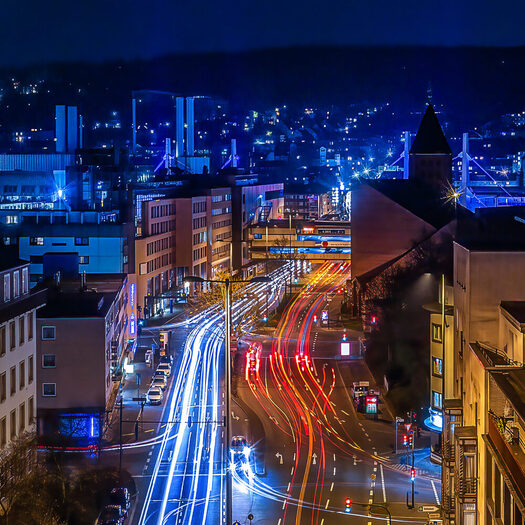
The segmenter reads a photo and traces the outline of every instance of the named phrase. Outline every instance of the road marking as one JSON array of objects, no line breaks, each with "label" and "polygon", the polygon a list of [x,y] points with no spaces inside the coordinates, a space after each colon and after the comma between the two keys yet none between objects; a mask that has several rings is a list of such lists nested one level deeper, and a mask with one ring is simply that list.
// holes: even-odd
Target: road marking
[{"label": "road marking", "polygon": [[287,489],[287,493],[291,492],[290,491],[291,482],[289,482],[288,485]]},{"label": "road marking", "polygon": [[336,467],[334,467],[333,474],[335,477],[336,473]]},{"label": "road marking", "polygon": [[433,489],[435,498],[438,505],[440,505],[440,501],[439,499],[438,492],[437,492],[435,484],[433,480],[431,480],[431,484]]},{"label": "road marking", "polygon": [[323,525],[324,523],[324,518],[322,518],[321,523],[320,525]]},{"label": "road marking", "polygon": [[282,519],[283,518],[279,518],[278,523],[278,525],[281,525]]},{"label": "road marking", "polygon": [[293,475],[294,469],[294,467],[292,467],[291,471],[291,475]]},{"label": "road marking", "polygon": [[283,503],[282,510],[284,510],[286,503],[286,499]]},{"label": "road marking", "polygon": [[333,491],[334,486],[334,482],[331,483],[330,491]]},{"label": "road marking", "polygon": [[327,509],[329,504],[330,499],[327,499],[325,507],[325,509]]},{"label": "road marking", "polygon": [[374,461],[374,466],[378,465],[377,464],[377,461]]},{"label": "road marking", "polygon": [[336,456],[334,452],[333,457],[334,461],[336,461]]},{"label": "road marking", "polygon": [[381,463],[380,468],[381,478],[383,497],[384,503],[386,503],[386,490],[384,478],[383,466]]},{"label": "road marking", "polygon": [[377,467],[374,467],[373,470],[375,472],[377,472]]},{"label": "road marking", "polygon": [[369,491],[369,495],[372,496],[373,496],[374,491],[372,489]]}]

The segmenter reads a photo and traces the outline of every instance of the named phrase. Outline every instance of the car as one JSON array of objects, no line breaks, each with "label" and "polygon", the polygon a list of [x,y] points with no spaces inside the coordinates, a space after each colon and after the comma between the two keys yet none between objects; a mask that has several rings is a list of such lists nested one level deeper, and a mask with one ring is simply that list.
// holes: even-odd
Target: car
[{"label": "car", "polygon": [[164,370],[155,370],[152,377],[163,377],[167,379],[167,376]]},{"label": "car", "polygon": [[120,505],[106,505],[99,515],[94,525],[122,525],[124,522],[125,516],[123,511]]},{"label": "car", "polygon": [[168,376],[169,378],[171,371],[171,366],[167,363],[160,363],[158,367],[157,366],[157,370],[164,371],[167,377]]},{"label": "car", "polygon": [[[113,505],[120,505],[120,506],[124,513],[124,516],[127,517],[131,504],[131,499],[130,494],[128,489],[124,487],[114,487],[110,492],[110,503]],[[162,393],[159,388],[159,392],[162,397]]]},{"label": "car", "polygon": [[157,376],[152,378],[151,386],[159,387],[163,390],[166,388],[167,384],[166,378],[161,376]]},{"label": "car", "polygon": [[163,363],[169,364],[171,366],[173,362],[173,357],[170,355],[163,355],[162,357],[161,355],[160,361],[161,365]]},{"label": "car", "polygon": [[156,405],[161,404],[163,397],[163,393],[161,388],[157,386],[151,386],[146,395],[146,397],[148,404],[152,405]]},{"label": "car", "polygon": [[247,439],[243,436],[234,436],[231,441],[231,452],[234,458],[239,455],[249,456],[250,449],[248,445]]}]

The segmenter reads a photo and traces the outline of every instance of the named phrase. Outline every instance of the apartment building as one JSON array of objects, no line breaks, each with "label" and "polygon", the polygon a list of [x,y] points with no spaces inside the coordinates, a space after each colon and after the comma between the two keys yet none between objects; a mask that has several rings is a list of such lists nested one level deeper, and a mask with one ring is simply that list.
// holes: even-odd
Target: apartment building
[{"label": "apartment building", "polygon": [[525,456],[524,423],[525,375],[522,324],[525,320],[525,277],[523,271],[525,264],[525,226],[518,219],[525,211],[520,208],[499,208],[492,210],[479,210],[473,220],[460,224],[454,250],[453,303],[453,359],[444,359],[443,425],[442,513],[445,524],[513,524],[522,525],[525,514]]},{"label": "apartment building", "polygon": [[37,389],[36,372],[36,311],[45,304],[45,292],[29,294],[29,264],[20,262],[14,262],[10,255],[2,252],[0,261],[0,448],[4,447],[12,440],[22,433],[33,429],[36,412]]},{"label": "apartment building", "polygon": [[91,276],[82,275],[80,280],[62,280],[48,283],[47,304],[38,311],[36,331],[37,395],[37,414],[38,430],[43,439],[53,443],[82,444],[96,443],[101,437],[105,412],[113,406],[121,378],[134,353],[136,327],[130,322],[128,282],[125,275]]}]

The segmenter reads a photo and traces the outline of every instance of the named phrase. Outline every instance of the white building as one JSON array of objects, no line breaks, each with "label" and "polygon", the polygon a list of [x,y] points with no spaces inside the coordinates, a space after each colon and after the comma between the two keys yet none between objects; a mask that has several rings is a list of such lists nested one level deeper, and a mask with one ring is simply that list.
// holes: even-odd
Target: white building
[{"label": "white building", "polygon": [[36,363],[36,310],[45,304],[45,293],[29,294],[29,265],[25,263],[13,263],[3,252],[0,256],[0,448],[4,447],[18,435],[33,428],[36,411]]}]

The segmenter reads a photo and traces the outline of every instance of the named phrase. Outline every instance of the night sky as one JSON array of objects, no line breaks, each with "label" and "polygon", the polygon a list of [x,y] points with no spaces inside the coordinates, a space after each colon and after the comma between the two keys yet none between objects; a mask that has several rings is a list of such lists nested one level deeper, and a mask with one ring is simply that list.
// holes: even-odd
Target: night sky
[{"label": "night sky", "polygon": [[2,25],[0,36],[0,65],[19,65],[63,61],[147,58],[172,52],[239,51],[271,47],[324,44],[335,45],[448,45],[516,46],[525,44],[525,2],[518,0],[325,0],[141,0],[3,0],[0,10]]}]

